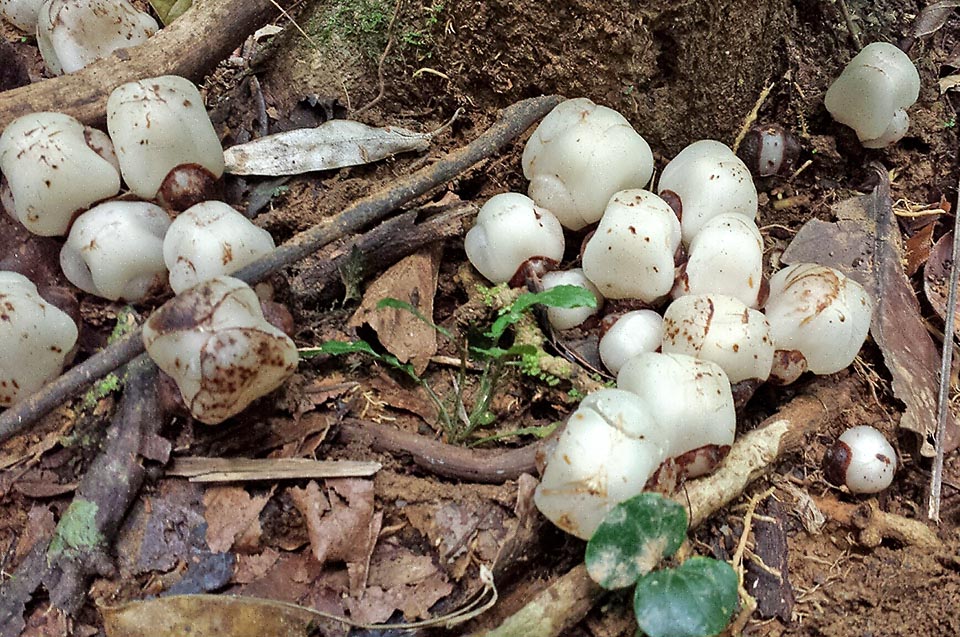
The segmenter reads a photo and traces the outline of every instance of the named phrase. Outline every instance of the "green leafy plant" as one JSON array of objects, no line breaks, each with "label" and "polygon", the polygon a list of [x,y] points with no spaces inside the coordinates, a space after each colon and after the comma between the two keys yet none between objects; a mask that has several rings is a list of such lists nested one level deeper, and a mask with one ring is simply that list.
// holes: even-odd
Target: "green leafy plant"
[{"label": "green leafy plant", "polygon": [[673,556],[686,536],[688,523],[685,509],[679,504],[656,493],[643,493],[617,505],[609,512],[588,542],[585,558],[588,573],[600,586],[610,589],[624,588],[635,583],[634,608],[640,630],[650,637],[705,637],[718,634],[727,626],[738,601],[738,579],[734,570],[727,562],[705,557],[692,557],[676,567],[652,570],[662,559]]},{"label": "green leafy plant", "polygon": [[[477,344],[472,344],[468,338],[459,338],[449,330],[434,323],[419,310],[410,304],[394,298],[383,299],[377,305],[377,309],[390,308],[408,311],[456,346],[460,352],[461,364],[453,393],[445,398],[440,397],[427,381],[418,375],[410,364],[400,362],[394,355],[377,352],[369,342],[361,340],[351,342],[327,341],[316,347],[299,350],[302,358],[310,358],[323,354],[329,355],[364,354],[385,365],[402,373],[422,387],[436,408],[440,424],[451,442],[462,442],[470,438],[478,427],[490,424],[496,418],[490,410],[492,400],[507,368],[528,366],[539,354],[533,345],[513,344],[506,347],[500,346],[509,329],[521,320],[536,304],[567,308],[584,306],[595,307],[596,299],[588,290],[574,286],[558,286],[542,292],[521,294],[515,301],[501,311],[489,328],[478,335]],[[466,386],[469,361],[479,362],[482,370],[471,407],[467,406],[463,390]]]}]

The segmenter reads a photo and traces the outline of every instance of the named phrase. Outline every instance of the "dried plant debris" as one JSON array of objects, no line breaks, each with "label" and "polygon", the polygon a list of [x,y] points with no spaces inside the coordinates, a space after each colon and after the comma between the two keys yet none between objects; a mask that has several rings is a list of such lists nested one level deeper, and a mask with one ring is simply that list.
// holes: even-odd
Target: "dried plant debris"
[{"label": "dried plant debris", "polygon": [[439,245],[406,257],[383,273],[368,287],[361,304],[348,323],[352,327],[358,327],[366,323],[376,332],[382,345],[402,363],[411,362],[416,373],[421,374],[426,368],[430,359],[437,351],[437,333],[433,327],[410,311],[397,307],[379,307],[384,299],[398,299],[416,309],[424,317],[432,321],[434,301],[437,285],[440,260]]},{"label": "dried plant debris", "polygon": [[102,609],[105,631],[108,637],[177,637],[188,634],[198,637],[212,637],[220,635],[235,637],[258,637],[265,634],[274,637],[301,637],[310,633],[309,625],[317,618],[307,610],[286,603],[246,597],[234,597],[218,595],[184,595],[128,603]]},{"label": "dried plant debris", "polygon": [[210,549],[216,552],[224,552],[234,549],[240,552],[253,552],[258,548],[262,531],[259,519],[260,514],[269,499],[269,494],[252,496],[242,487],[213,487],[207,489],[204,494],[205,516],[207,523],[206,539]]},{"label": "dried plant debris", "polygon": [[927,299],[937,314],[942,320],[946,319],[948,285],[952,260],[953,232],[948,232],[939,239],[932,250],[924,268],[924,291]]},{"label": "dried plant debris", "polygon": [[383,513],[374,511],[373,481],[347,478],[326,481],[326,494],[322,491],[316,482],[312,481],[304,488],[291,488],[288,493],[305,520],[314,557],[322,564],[330,562],[341,562],[346,563],[350,581],[350,594],[358,598],[365,588],[371,555],[382,524]]},{"label": "dried plant debris", "polygon": [[224,153],[226,172],[238,175],[257,175],[270,176],[293,175],[371,163],[405,152],[421,152],[427,150],[436,132],[418,133],[395,126],[376,128],[352,120],[330,120],[314,128],[303,128],[274,134],[228,148]]},{"label": "dried plant debris", "polygon": [[[938,370],[941,358],[926,328],[912,287],[903,270],[900,232],[893,213],[886,170],[874,163],[871,167],[879,178],[879,185],[869,194],[840,202],[832,208],[839,221],[830,223],[814,219],[803,226],[781,258],[784,263],[814,262],[834,267],[863,285],[873,299],[875,306],[870,332],[883,354],[885,363],[893,378],[894,395],[906,405],[899,426],[922,436],[921,455],[933,456],[937,409]],[[946,430],[945,451],[952,451],[960,445],[960,435],[955,418],[950,413]]]}]

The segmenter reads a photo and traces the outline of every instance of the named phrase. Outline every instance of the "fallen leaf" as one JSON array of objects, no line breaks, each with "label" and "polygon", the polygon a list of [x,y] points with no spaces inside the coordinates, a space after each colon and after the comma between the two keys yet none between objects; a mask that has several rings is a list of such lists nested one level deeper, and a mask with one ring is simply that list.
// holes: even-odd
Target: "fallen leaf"
[{"label": "fallen leaf", "polygon": [[291,488],[289,494],[295,505],[304,517],[314,557],[322,564],[339,561],[345,563],[350,577],[351,596],[359,597],[366,585],[369,562],[382,522],[382,512],[374,512],[374,498],[373,481],[346,478],[325,481],[328,493],[325,497],[316,482],[311,481],[305,489]]},{"label": "fallen leaf", "polygon": [[[952,263],[953,232],[948,232],[938,240],[932,251],[924,269],[924,287],[925,295],[936,313],[942,320],[946,320],[947,299],[950,271]],[[960,302],[956,305],[960,308]]]},{"label": "fallen leaf", "polygon": [[242,487],[212,487],[205,490],[203,499],[205,510],[204,515],[207,522],[206,541],[213,552],[227,552],[236,545],[237,552],[252,552],[257,549],[262,531],[259,520],[260,513],[270,498],[270,494],[259,496],[252,496]]},{"label": "fallen leaf", "polygon": [[[879,179],[879,184],[870,194],[846,200],[832,207],[838,222],[807,221],[782,256],[783,263],[815,262],[835,268],[862,284],[874,301],[874,313],[871,325],[871,334],[883,353],[885,363],[892,376],[894,395],[906,405],[899,426],[918,434],[922,439],[921,454],[928,457],[934,454],[933,446],[937,417],[938,371],[940,367],[940,356],[924,324],[917,299],[902,267],[900,233],[892,208],[886,170],[878,164],[871,164],[871,169]],[[960,443],[960,431],[953,415],[949,413],[946,432],[945,451],[953,451]]]},{"label": "fallen leaf", "polygon": [[237,564],[231,583],[242,584],[248,584],[262,578],[270,571],[280,558],[280,553],[272,548],[265,548],[261,554],[245,555],[238,555]]},{"label": "fallen leaf", "polygon": [[26,621],[25,627],[21,633],[21,637],[60,637],[71,633],[70,632],[66,614],[62,611],[46,604],[42,604],[35,608]]},{"label": "fallen leaf", "polygon": [[374,390],[379,401],[395,409],[407,411],[418,416],[428,423],[436,422],[438,415],[437,406],[429,397],[423,387],[417,385],[410,387],[403,385],[387,373],[382,373],[367,380],[364,387]]},{"label": "fallen leaf", "polygon": [[135,504],[119,534],[117,542],[117,555],[121,570],[126,576],[137,575],[153,571],[168,572],[179,563],[188,561],[192,553],[198,549],[191,529],[205,525],[205,521],[200,512],[202,508],[202,492],[200,487],[182,480],[165,480],[160,483],[157,494]]},{"label": "fallen leaf", "polygon": [[325,122],[314,128],[300,128],[270,135],[228,148],[224,152],[225,172],[238,175],[281,176],[367,164],[406,152],[422,152],[428,148],[435,133],[418,133],[399,127],[375,128],[352,120],[336,119]]},{"label": "fallen leaf", "polygon": [[453,592],[453,586],[431,557],[417,554],[402,545],[393,537],[378,544],[371,559],[368,586],[360,599],[351,598],[346,601],[352,620],[365,623],[378,623],[386,621],[396,610],[400,610],[408,621],[425,618],[430,615],[429,610],[435,603]]},{"label": "fallen leaf", "polygon": [[159,486],[159,492],[155,497],[136,503],[123,526],[117,539],[116,548],[121,577],[128,579],[135,575],[151,572],[171,573],[165,581],[168,594],[205,592],[221,588],[229,582],[233,574],[235,554],[211,552],[206,541],[207,524],[200,512],[203,508],[201,489],[196,485],[180,480],[163,480]]},{"label": "fallen leaf", "polygon": [[908,277],[913,275],[927,262],[930,257],[931,251],[933,244],[933,234],[936,224],[934,223],[928,223],[906,240],[905,245],[906,250],[905,259],[905,272]]},{"label": "fallen leaf", "polygon": [[434,246],[404,258],[389,268],[367,288],[360,306],[348,322],[349,327],[358,327],[366,323],[376,332],[381,344],[402,363],[411,362],[418,375],[425,370],[431,357],[437,352],[437,334],[435,329],[406,309],[387,307],[377,309],[378,304],[385,299],[396,299],[408,304],[420,312],[423,317],[432,321],[434,301],[437,285],[440,257],[440,246]]},{"label": "fallen leaf", "polygon": [[118,606],[101,608],[105,631],[108,637],[181,637],[186,634],[195,637],[259,637],[266,635],[273,637],[302,637],[310,633],[310,624],[317,617],[307,609],[287,603],[248,597],[235,597],[223,595],[181,595],[128,603]]},{"label": "fallen leaf", "polygon": [[77,482],[59,483],[59,476],[51,471],[33,469],[12,484],[14,489],[25,496],[37,499],[48,498],[57,496],[74,491],[77,486]]},{"label": "fallen leaf", "polygon": [[956,88],[960,83],[960,74],[954,74],[942,78],[938,80],[938,84],[941,95],[948,91]]},{"label": "fallen leaf", "polygon": [[36,542],[48,539],[53,535],[56,527],[56,521],[53,513],[48,506],[34,504],[27,515],[27,523],[16,545],[13,562],[18,564],[30,551]]},{"label": "fallen leaf", "polygon": [[[262,574],[248,583],[244,584],[236,591],[246,596],[272,599],[291,602],[302,602],[309,594],[312,586],[325,570],[306,552],[295,553],[279,552],[278,559]],[[347,584],[344,576],[343,593],[346,593]]]},{"label": "fallen leaf", "polygon": [[913,37],[923,37],[934,33],[944,26],[949,17],[957,7],[960,7],[960,1],[956,0],[941,0],[924,7],[915,20],[912,30]]},{"label": "fallen leaf", "polygon": [[164,26],[168,25],[189,9],[192,4],[192,0],[148,0],[151,6],[157,14]]}]

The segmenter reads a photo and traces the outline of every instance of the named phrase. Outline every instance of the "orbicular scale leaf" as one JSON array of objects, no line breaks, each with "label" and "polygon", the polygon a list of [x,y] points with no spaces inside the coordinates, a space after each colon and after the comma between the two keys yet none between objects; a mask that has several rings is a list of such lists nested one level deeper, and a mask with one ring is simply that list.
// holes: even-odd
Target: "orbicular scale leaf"
[{"label": "orbicular scale leaf", "polygon": [[608,513],[589,541],[585,556],[586,567],[590,577],[604,588],[613,589],[629,586],[658,564],[660,560],[673,554],[679,547],[685,537],[687,526],[687,513],[681,505],[658,494],[644,492],[617,505]]},{"label": "orbicular scale leaf", "polygon": [[650,637],[706,637],[719,634],[728,624],[738,600],[738,581],[734,569],[726,562],[704,557],[692,557],[677,568],[663,569],[647,574],[638,581],[634,598],[634,607],[640,630]]}]

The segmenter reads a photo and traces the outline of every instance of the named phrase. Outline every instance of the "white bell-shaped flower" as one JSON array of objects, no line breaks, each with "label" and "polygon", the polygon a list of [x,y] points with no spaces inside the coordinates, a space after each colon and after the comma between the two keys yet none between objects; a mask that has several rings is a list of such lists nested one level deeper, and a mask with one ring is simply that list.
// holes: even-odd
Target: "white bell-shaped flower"
[{"label": "white bell-shaped flower", "polygon": [[680,242],[680,224],[669,205],[651,192],[643,190],[625,190],[617,193],[610,199],[597,230],[588,241],[583,253],[582,264],[584,272],[606,298],[617,299],[631,298],[651,303],[668,294],[674,283],[674,257]]},{"label": "white bell-shaped flower", "polygon": [[815,374],[829,374],[837,372],[852,364],[865,339],[870,327],[873,303],[862,286],[837,270],[822,265],[806,263],[792,265],[777,272],[770,278],[770,293],[765,309],[772,339],[777,350],[799,351],[805,358],[807,368]]},{"label": "white bell-shaped flower", "polygon": [[106,57],[115,50],[132,47],[144,42],[159,29],[158,23],[147,13],[140,11],[126,0],[46,0],[40,8],[36,25],[37,44],[48,70],[57,75],[75,72],[95,61]]},{"label": "white bell-shaped flower", "polygon": [[675,296],[694,294],[721,294],[735,297],[751,308],[757,308],[762,283],[763,265],[763,240],[758,228],[752,220],[737,214],[723,214],[715,217],[706,222],[690,243],[688,260],[673,292]]},{"label": "white bell-shaped flower", "polygon": [[7,407],[32,394],[61,372],[67,355],[71,352],[78,338],[78,327],[68,315],[40,297],[34,284],[18,273],[2,271],[0,275],[0,352],[0,406]]},{"label": "white bell-shaped flower", "polygon": [[120,187],[120,177],[114,166],[89,145],[91,140],[106,153],[110,149],[104,136],[95,134],[74,118],[60,113],[39,112],[18,118],[9,124],[0,136],[0,170],[4,174],[3,204],[9,214],[20,221],[32,233],[45,236],[65,235],[75,214],[96,202],[116,195]]},{"label": "white bell-shaped flower", "polygon": [[665,167],[659,180],[657,192],[673,206],[681,218],[684,245],[688,245],[708,220],[722,214],[738,214],[752,221],[756,219],[758,208],[758,195],[748,167],[725,144],[712,140],[700,140],[686,147]]},{"label": "white bell-shaped flower", "polygon": [[143,341],[149,357],[176,382],[186,406],[197,420],[207,424],[217,424],[245,409],[250,403],[279,387],[297,368],[299,357],[295,344],[288,336],[265,320],[257,295],[246,283],[230,277],[218,277],[183,292],[153,313],[143,328]]},{"label": "white bell-shaped flower", "polygon": [[227,204],[219,201],[206,201],[193,206],[178,215],[166,233],[162,247],[163,259],[169,272],[170,287],[178,293],[199,283],[220,275],[231,274],[275,249],[275,243],[269,232],[255,225],[243,215]]},{"label": "white bell-shaped flower", "polygon": [[694,451],[706,447],[716,447],[715,455],[705,454],[704,459],[686,458],[687,464],[682,468],[684,477],[697,477],[715,468],[705,460],[722,454],[734,441],[736,422],[735,408],[730,383],[724,371],[715,363],[681,354],[655,353],[644,353],[630,359],[622,367],[617,377],[618,388],[632,392],[641,397],[653,412],[668,442],[666,452],[668,457],[681,458]]},{"label": "white bell-shaped flower", "polygon": [[[639,354],[658,350],[661,346],[663,330],[663,318],[653,310],[645,309],[627,312],[618,318],[603,332],[599,342],[599,355],[605,367],[613,374],[617,374],[625,362]],[[604,318],[605,325],[610,319],[610,315]]]},{"label": "white bell-shaped flower", "polygon": [[616,389],[602,389],[586,397],[568,420],[553,451],[548,458],[541,482],[535,492],[534,501],[539,510],[558,527],[582,539],[589,539],[607,512],[619,503],[642,492],[647,482],[665,458],[665,449],[655,416],[644,401],[633,393]]},{"label": "white bell-shaped flower", "polygon": [[147,200],[158,198],[179,209],[190,207],[179,202],[186,201],[191,205],[201,199],[206,185],[222,176],[224,166],[223,151],[198,90],[192,82],[179,76],[162,76],[123,84],[112,91],[107,102],[107,127],[115,146],[124,180],[134,194]]},{"label": "white bell-shaped flower", "polygon": [[162,287],[166,281],[167,270],[163,258],[163,238],[171,223],[168,214],[160,207],[146,202],[112,201],[99,205],[80,215],[74,223],[60,254],[61,268],[69,281],[86,292],[112,300],[138,301]]},{"label": "white bell-shaped flower", "polygon": [[880,148],[898,141],[906,133],[909,126],[909,118],[906,111],[918,98],[920,85],[919,73],[910,58],[897,46],[884,42],[875,42],[864,47],[846,66],[840,76],[829,88],[824,99],[825,106],[835,120],[854,129],[863,146],[870,148]]},{"label": "white bell-shaped flower", "polygon": [[525,147],[522,159],[524,176],[530,181],[528,195],[539,205],[551,210],[565,227],[576,230],[599,220],[611,196],[620,190],[642,188],[649,182],[653,171],[653,156],[648,144],[621,114],[607,107],[600,106],[585,98],[566,100],[556,107],[542,120]]},{"label": "white bell-shaped flower", "polygon": [[562,258],[565,244],[562,227],[556,217],[548,210],[537,205],[528,197],[518,193],[501,193],[489,199],[479,211],[475,224],[466,234],[464,245],[468,259],[483,276],[494,283],[509,282],[527,260],[540,257],[556,263]]},{"label": "white bell-shaped flower", "polygon": [[774,345],[767,320],[761,312],[750,308],[734,297],[716,294],[683,296],[674,301],[666,310],[664,318],[662,352],[685,354],[716,363],[724,370],[732,384],[751,379],[763,381],[768,378],[773,364]]},{"label": "white bell-shaped flower", "polygon": [[569,285],[583,288],[589,291],[597,301],[596,307],[581,307],[571,308],[551,307],[547,308],[547,318],[554,329],[561,330],[570,329],[580,325],[586,320],[597,313],[602,307],[604,300],[594,284],[586,278],[581,268],[575,268],[570,270],[546,272],[541,279],[542,285],[545,291],[560,285]]}]

